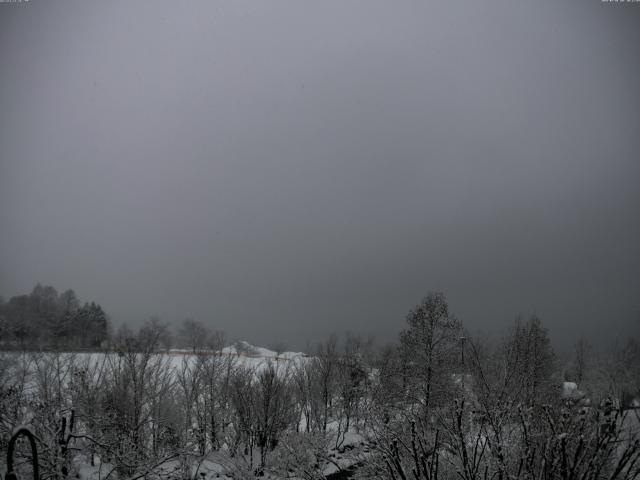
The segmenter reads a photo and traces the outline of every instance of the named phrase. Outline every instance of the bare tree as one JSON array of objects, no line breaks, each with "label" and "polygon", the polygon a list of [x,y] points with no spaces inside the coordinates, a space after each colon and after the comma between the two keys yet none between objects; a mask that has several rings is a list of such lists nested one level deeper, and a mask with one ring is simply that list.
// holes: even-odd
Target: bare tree
[{"label": "bare tree", "polygon": [[191,319],[185,319],[179,331],[179,336],[181,343],[191,350],[194,353],[206,347],[209,341],[209,337],[211,333],[209,328],[199,321]]},{"label": "bare tree", "polygon": [[167,328],[156,319],[152,319],[143,325],[136,336],[121,330],[116,342],[117,356],[109,356],[109,374],[105,382],[106,397],[104,407],[113,423],[108,428],[115,434],[117,445],[114,457],[121,474],[130,475],[139,470],[145,471],[158,464],[159,459],[177,457],[180,451],[171,448],[173,435],[180,427],[172,412],[175,400],[174,389],[175,375],[169,364],[169,358],[156,352],[162,340],[167,333]]},{"label": "bare tree", "polygon": [[310,367],[315,374],[312,397],[314,407],[312,417],[320,426],[322,431],[326,432],[331,413],[337,383],[336,382],[339,364],[339,359],[337,347],[338,339],[336,335],[331,335],[325,343],[318,345],[316,356]]},{"label": "bare tree", "polygon": [[359,410],[365,393],[368,380],[368,374],[366,362],[366,357],[371,347],[372,339],[365,340],[357,336],[347,335],[345,340],[343,353],[338,360],[337,385],[337,399],[340,410],[337,416],[337,429],[335,437],[335,447],[340,448],[344,440],[345,435],[354,424],[357,428]]},{"label": "bare tree", "polygon": [[458,364],[457,354],[462,334],[461,324],[450,312],[444,295],[440,293],[430,293],[407,316],[408,328],[401,333],[401,347],[409,361],[407,368],[407,374],[410,379],[410,384],[406,387],[410,403],[416,402],[420,404],[424,421],[428,418],[430,410],[434,403],[442,404],[451,390],[451,378],[452,368]]},{"label": "bare tree", "polygon": [[586,379],[592,363],[593,349],[590,343],[582,336],[577,342],[574,348],[573,369],[573,376],[578,385],[582,385]]}]

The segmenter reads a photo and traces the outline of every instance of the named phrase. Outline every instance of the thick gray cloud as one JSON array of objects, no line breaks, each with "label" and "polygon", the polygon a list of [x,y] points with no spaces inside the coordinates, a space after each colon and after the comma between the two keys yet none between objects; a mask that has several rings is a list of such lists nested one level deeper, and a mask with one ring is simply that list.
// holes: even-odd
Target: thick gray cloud
[{"label": "thick gray cloud", "polygon": [[185,2],[35,0],[0,5],[0,292],[6,297],[30,290],[37,281],[76,290],[81,298],[100,301],[116,322],[137,322],[155,314],[170,322],[190,316],[262,345],[281,338],[294,347],[333,331],[367,332],[390,340],[402,326],[404,314],[429,290],[445,291],[455,312],[471,330],[493,331],[520,314],[538,313],[561,342],[574,335],[611,336],[630,327],[640,314],[640,4],[602,3],[596,0],[538,1],[388,1],[368,0]]}]

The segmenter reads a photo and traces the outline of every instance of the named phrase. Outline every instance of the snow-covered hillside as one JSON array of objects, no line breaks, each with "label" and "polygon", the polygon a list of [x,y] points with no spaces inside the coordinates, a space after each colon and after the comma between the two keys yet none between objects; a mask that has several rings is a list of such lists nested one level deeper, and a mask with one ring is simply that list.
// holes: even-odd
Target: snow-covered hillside
[{"label": "snow-covered hillside", "polygon": [[229,346],[225,347],[221,350],[221,354],[226,354],[250,357],[258,357],[266,359],[268,358],[277,359],[290,359],[307,356],[305,353],[299,352],[278,352],[262,347],[255,346],[244,340],[240,340]]},{"label": "snow-covered hillside", "polygon": [[[237,365],[253,369],[259,371],[270,362],[274,363],[281,366],[295,366],[309,360],[309,356],[302,352],[278,352],[266,348],[253,345],[246,341],[240,340],[218,351],[208,350],[198,352],[199,355],[218,355],[223,357],[228,356],[233,358]],[[171,349],[169,353],[172,365],[178,369],[185,359],[191,358],[195,355],[193,351],[181,349]]]}]

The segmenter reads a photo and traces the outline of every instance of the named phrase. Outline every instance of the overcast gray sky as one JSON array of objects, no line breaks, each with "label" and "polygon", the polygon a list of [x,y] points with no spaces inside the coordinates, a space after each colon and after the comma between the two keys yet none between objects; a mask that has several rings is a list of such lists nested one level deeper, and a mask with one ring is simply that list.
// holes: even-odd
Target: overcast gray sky
[{"label": "overcast gray sky", "polygon": [[257,344],[268,345],[278,339],[297,347],[332,332],[349,330],[391,340],[403,326],[405,313],[429,290],[445,291],[453,310],[471,330],[491,331],[512,321],[518,313],[540,315],[560,343],[579,333],[597,338],[623,332],[640,318],[640,3],[602,3],[598,0],[534,1],[323,0],[311,1],[33,1],[0,5],[0,292],[5,298],[30,291],[36,282],[75,289],[81,299],[100,301],[115,322],[139,322],[154,314],[169,322],[192,317]]}]

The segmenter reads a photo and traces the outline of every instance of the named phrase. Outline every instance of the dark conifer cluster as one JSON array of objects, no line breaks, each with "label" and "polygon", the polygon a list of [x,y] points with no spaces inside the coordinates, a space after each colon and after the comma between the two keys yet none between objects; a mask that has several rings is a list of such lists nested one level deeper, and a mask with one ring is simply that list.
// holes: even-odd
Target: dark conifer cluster
[{"label": "dark conifer cluster", "polygon": [[100,349],[105,347],[109,334],[109,319],[101,306],[93,301],[81,304],[74,291],[70,289],[59,294],[54,287],[37,284],[30,294],[14,296],[5,302],[0,298],[0,348],[7,349],[25,348],[42,349]]}]

